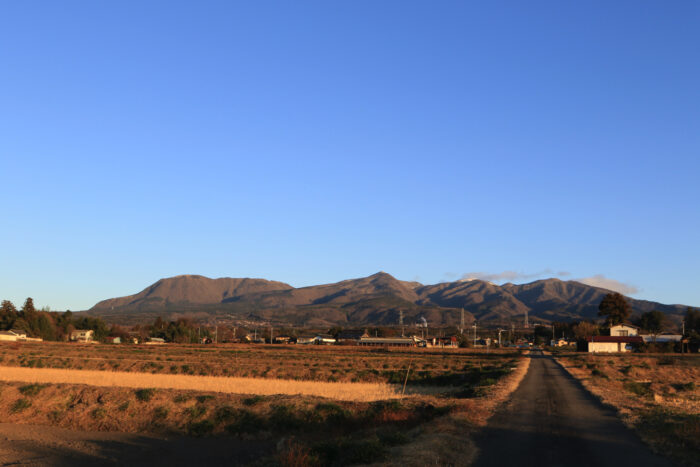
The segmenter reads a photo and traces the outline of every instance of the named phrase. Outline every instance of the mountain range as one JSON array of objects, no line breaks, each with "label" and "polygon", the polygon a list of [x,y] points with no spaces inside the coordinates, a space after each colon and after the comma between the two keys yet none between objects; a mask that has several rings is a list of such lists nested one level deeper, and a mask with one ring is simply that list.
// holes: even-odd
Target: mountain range
[{"label": "mountain range", "polygon": [[[383,271],[370,276],[328,284],[297,288],[282,282],[248,278],[226,278],[212,279],[197,275],[184,275],[162,279],[136,294],[102,301],[86,312],[113,322],[137,323],[159,316],[171,319],[185,315],[199,319],[223,317],[237,321],[302,326],[358,325],[398,325],[401,315],[407,326],[425,319],[432,326],[456,325],[460,323],[463,308],[466,325],[474,321],[504,324],[523,324],[526,314],[530,322],[568,321],[597,318],[598,306],[603,297],[612,291],[574,281],[546,279],[524,284],[507,283],[502,285],[476,279],[427,285],[399,280]],[[635,314],[653,310],[663,311],[675,322],[684,314],[687,307],[683,305],[668,305],[626,297]]]}]

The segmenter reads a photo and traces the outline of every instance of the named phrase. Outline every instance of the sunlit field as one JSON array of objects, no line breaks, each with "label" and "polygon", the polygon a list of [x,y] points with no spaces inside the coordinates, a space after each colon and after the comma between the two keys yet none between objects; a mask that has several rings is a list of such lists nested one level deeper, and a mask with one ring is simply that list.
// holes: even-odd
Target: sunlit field
[{"label": "sunlit field", "polygon": [[290,439],[272,459],[281,465],[294,465],[300,458],[305,464],[341,465],[391,459],[404,463],[421,458],[416,446],[427,446],[425,453],[449,451],[457,459],[474,454],[468,439],[469,431],[484,423],[496,405],[512,391],[525,373],[527,360],[518,351],[469,351],[462,349],[394,349],[335,346],[251,345],[174,345],[152,346],[52,343],[0,343],[0,415],[8,422],[53,425],[72,429],[114,431],[178,433],[194,436],[223,436],[260,440]]}]

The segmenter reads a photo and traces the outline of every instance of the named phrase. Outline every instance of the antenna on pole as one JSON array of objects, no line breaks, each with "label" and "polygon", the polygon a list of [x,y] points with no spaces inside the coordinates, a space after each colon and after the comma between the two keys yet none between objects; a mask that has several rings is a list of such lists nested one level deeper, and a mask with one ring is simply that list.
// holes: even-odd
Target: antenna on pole
[{"label": "antenna on pole", "polygon": [[464,312],[464,308],[461,308],[461,312],[460,327],[460,334],[463,334],[464,326],[465,328]]}]

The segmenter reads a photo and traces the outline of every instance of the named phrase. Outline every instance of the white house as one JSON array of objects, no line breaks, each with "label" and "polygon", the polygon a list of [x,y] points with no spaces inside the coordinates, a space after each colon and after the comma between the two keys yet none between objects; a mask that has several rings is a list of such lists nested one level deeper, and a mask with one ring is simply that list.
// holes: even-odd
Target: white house
[{"label": "white house", "polygon": [[7,331],[0,331],[0,341],[10,341],[12,342],[17,341],[22,339],[26,339],[26,333],[21,334],[15,331],[11,330]]},{"label": "white house", "polygon": [[622,337],[633,336],[637,336],[639,332],[639,327],[630,324],[624,323],[622,324],[618,324],[610,327],[610,336],[617,336]]},{"label": "white house", "polygon": [[641,336],[592,336],[587,338],[588,348],[588,352],[593,353],[607,352],[620,353],[633,351],[638,346],[644,342]]},{"label": "white house", "polygon": [[305,344],[312,344],[315,342],[316,336],[307,335],[305,336],[298,336],[295,343],[304,345]]},{"label": "white house", "polygon": [[73,330],[70,335],[70,340],[80,342],[91,342],[94,338],[94,330]]}]

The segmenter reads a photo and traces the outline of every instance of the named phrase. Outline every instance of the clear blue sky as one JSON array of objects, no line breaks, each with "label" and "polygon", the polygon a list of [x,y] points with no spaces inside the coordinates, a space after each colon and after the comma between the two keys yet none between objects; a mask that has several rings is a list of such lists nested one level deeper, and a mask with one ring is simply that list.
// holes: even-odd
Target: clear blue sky
[{"label": "clear blue sky", "polygon": [[18,1],[0,2],[0,296],[20,304],[28,296],[53,309],[84,309],[105,298],[138,292],[161,277],[189,273],[209,276],[264,277],[300,286],[365,276],[383,269],[399,278],[432,283],[472,276],[521,282],[557,275],[564,279],[613,280],[636,297],[700,306],[700,3],[694,1],[504,2],[320,1],[316,2]]}]

